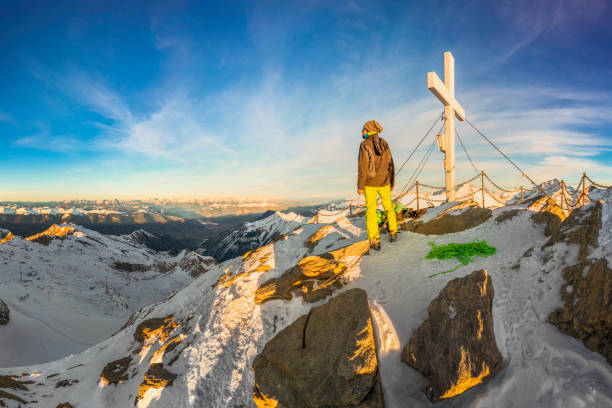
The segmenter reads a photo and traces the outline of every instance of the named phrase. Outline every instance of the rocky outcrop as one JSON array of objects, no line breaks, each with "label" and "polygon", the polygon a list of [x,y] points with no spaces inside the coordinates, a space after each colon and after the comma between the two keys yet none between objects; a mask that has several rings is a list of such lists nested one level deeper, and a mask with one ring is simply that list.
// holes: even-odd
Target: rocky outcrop
[{"label": "rocky outcrop", "polygon": [[586,347],[602,355],[607,359],[608,363],[612,365],[612,271],[604,257],[595,261],[585,260],[575,265],[567,267],[563,270],[562,274],[565,281],[561,288],[561,294],[564,306],[552,313],[549,317],[550,322],[559,328],[561,332],[580,339]]},{"label": "rocky outcrop", "polygon": [[262,352],[254,359],[253,366],[255,380],[254,399],[257,407],[383,407],[384,404],[378,371],[378,364],[374,337],[366,292],[360,289],[351,289],[337,296],[324,305],[313,308],[308,315],[304,315],[279,333],[266,344]]},{"label": "rocky outcrop", "polygon": [[562,221],[560,217],[557,214],[549,212],[539,212],[531,215],[530,217],[533,222],[537,224],[544,224],[545,226],[544,234],[549,237],[556,233],[559,229]]},{"label": "rocky outcrop", "polygon": [[417,222],[411,224],[415,227],[411,231],[427,235],[438,235],[463,231],[477,226],[485,222],[491,217],[492,213],[491,209],[482,208],[475,205],[469,205],[469,201],[467,204],[461,204],[445,211],[432,220],[421,224]]},{"label": "rocky outcrop", "polygon": [[129,375],[128,372],[128,368],[132,358],[131,355],[123,358],[110,362],[104,367],[101,374],[100,373],[101,381],[105,384],[118,384],[128,380]]},{"label": "rocky outcrop", "polygon": [[149,370],[145,373],[143,381],[140,386],[138,391],[138,395],[135,400],[135,406],[139,400],[143,398],[146,392],[150,389],[155,389],[164,388],[172,385],[173,381],[178,376],[165,370],[162,363],[155,363],[150,366]]},{"label": "rocky outcrop", "polygon": [[496,345],[493,326],[492,303],[494,292],[491,279],[486,270],[479,270],[467,276],[450,281],[428,307],[428,317],[413,334],[403,352],[402,360],[425,376],[430,382],[425,391],[429,399],[435,401],[456,396],[486,380],[502,368],[502,357]]},{"label": "rocky outcrop", "polygon": [[598,202],[595,204],[579,208],[572,212],[561,224],[558,230],[554,231],[549,239],[544,245],[544,248],[559,242],[564,242],[568,244],[575,244],[579,246],[578,260],[585,259],[589,252],[589,247],[593,248],[597,246],[598,242],[599,233],[602,226],[602,204]]},{"label": "rocky outcrop", "polygon": [[9,323],[10,319],[10,311],[8,307],[5,302],[0,299],[0,325],[6,325]]},{"label": "rocky outcrop", "polygon": [[565,220],[569,214],[569,211],[563,210],[555,200],[548,197],[540,195],[536,198],[530,200],[526,203],[528,206],[528,210],[541,213],[548,213],[553,214],[559,217],[561,221]]},{"label": "rocky outcrop", "polygon": [[310,303],[318,301],[330,295],[337,289],[342,286],[341,277],[354,265],[358,263],[361,258],[369,249],[369,242],[364,240],[330,252],[319,255],[307,256],[300,260],[297,265],[287,270],[279,277],[267,281],[258,288],[255,295],[255,303],[261,303],[275,299],[291,300],[295,294],[302,296],[305,301]]},{"label": "rocky outcrop", "polygon": [[179,262],[179,266],[191,276],[191,277],[196,278],[209,271],[213,266],[217,264],[214,258],[206,256],[202,256],[194,252],[186,253],[182,260]]}]

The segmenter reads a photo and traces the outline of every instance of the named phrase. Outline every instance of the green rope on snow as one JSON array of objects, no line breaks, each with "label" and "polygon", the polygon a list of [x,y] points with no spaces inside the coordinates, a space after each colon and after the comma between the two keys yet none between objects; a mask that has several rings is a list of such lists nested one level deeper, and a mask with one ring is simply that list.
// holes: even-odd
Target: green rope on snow
[{"label": "green rope on snow", "polygon": [[455,271],[462,266],[472,262],[472,257],[475,255],[479,255],[483,257],[487,257],[496,253],[496,248],[489,246],[485,240],[478,241],[476,238],[473,242],[464,244],[451,243],[447,245],[436,246],[433,241],[428,243],[432,248],[425,258],[428,259],[445,259],[456,258],[462,263],[453,269],[446,271],[433,274],[429,278]]}]

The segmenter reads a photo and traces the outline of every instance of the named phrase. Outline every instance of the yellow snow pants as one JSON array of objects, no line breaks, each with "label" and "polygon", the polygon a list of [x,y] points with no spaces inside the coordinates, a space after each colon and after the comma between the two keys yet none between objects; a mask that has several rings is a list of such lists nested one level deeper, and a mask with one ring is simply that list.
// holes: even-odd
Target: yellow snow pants
[{"label": "yellow snow pants", "polygon": [[381,187],[375,187],[365,186],[365,190],[364,192],[367,209],[366,210],[366,226],[369,242],[379,242],[379,236],[378,219],[376,211],[378,195],[381,198],[382,204],[387,216],[388,224],[390,233],[397,233],[397,220],[395,211],[392,203],[390,185],[388,185]]}]

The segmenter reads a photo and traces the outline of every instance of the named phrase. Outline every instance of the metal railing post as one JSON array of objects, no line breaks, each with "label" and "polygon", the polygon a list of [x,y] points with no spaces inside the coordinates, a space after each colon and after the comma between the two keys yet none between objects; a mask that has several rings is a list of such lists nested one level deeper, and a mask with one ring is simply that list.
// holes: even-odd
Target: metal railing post
[{"label": "metal railing post", "polygon": [[417,209],[417,213],[420,210],[419,205],[419,183],[420,182],[416,181],[416,197]]},{"label": "metal railing post", "polygon": [[585,205],[586,203],[586,172],[583,172],[582,187],[582,205]]},{"label": "metal railing post", "polygon": [[520,189],[521,193],[521,203],[524,203],[523,190],[523,186],[521,186],[521,191]]},{"label": "metal railing post", "polygon": [[481,182],[482,200],[482,208],[485,208],[485,197],[484,180],[484,171],[481,171]]}]

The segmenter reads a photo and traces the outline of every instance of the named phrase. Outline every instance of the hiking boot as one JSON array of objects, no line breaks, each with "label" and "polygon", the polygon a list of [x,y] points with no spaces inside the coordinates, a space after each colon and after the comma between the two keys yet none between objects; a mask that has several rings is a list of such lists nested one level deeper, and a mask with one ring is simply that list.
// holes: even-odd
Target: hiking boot
[{"label": "hiking boot", "polygon": [[381,247],[380,242],[371,242],[370,245],[371,248],[378,251],[382,248]]},{"label": "hiking boot", "polygon": [[395,242],[397,239],[397,232],[393,233],[390,233],[390,242]]}]

